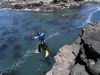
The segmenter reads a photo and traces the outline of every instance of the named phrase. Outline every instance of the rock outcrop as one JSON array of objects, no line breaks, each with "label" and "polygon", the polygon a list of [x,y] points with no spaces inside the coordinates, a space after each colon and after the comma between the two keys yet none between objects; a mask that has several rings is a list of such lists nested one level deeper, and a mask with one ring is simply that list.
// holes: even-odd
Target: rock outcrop
[{"label": "rock outcrop", "polygon": [[23,8],[26,12],[26,10],[29,11],[52,11],[61,10],[65,8],[75,8],[80,6],[88,2],[100,2],[100,0],[3,0],[3,1],[0,5],[0,7],[4,8],[15,9],[19,9],[23,10]]},{"label": "rock outcrop", "polygon": [[77,39],[72,45],[66,45],[61,48],[60,49],[56,56],[54,57],[55,61],[55,63],[50,71],[45,74],[48,75],[100,75],[100,46],[99,48],[100,44],[100,23],[95,23],[97,24],[93,24],[89,26],[88,26],[83,29],[81,34]]},{"label": "rock outcrop", "polygon": [[[18,1],[11,2],[5,1],[0,4],[0,7],[5,8],[16,9],[27,10],[30,11],[28,10],[32,11],[52,11],[61,10],[65,8],[73,8],[78,7],[84,4],[86,2],[82,1],[78,1],[80,2],[75,1],[69,2],[58,1],[57,3],[53,2],[53,0],[50,0],[46,2],[47,1],[43,0],[41,1],[37,1],[33,2],[35,1],[29,2],[30,1],[24,2],[26,1],[22,2],[16,2]],[[39,10],[37,10],[37,9],[38,9]]]}]

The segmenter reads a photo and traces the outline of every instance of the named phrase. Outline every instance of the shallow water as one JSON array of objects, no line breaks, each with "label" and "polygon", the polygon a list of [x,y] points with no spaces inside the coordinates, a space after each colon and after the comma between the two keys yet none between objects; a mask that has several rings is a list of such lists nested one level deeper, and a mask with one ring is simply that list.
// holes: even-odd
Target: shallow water
[{"label": "shallow water", "polygon": [[[51,12],[39,12],[21,11],[12,10],[2,9],[1,7],[0,12],[0,52],[0,72],[3,72],[8,69],[13,69],[18,72],[18,75],[40,75],[41,73],[41,72],[50,70],[55,61],[54,60],[53,58],[61,47],[66,44],[71,44],[76,40],[80,33],[82,29],[83,28],[88,25],[90,25],[87,23],[95,22],[99,22],[100,20],[100,4],[94,3],[89,3],[79,8],[71,9],[65,9],[61,11]],[[37,48],[39,40],[28,40],[24,37],[34,32],[38,31],[41,31],[45,33],[46,34],[45,39],[49,47],[50,55],[49,59],[45,59],[44,56],[44,52],[42,49],[42,53],[38,54],[35,54],[34,52]],[[2,45],[4,45],[4,48],[1,48]]]}]

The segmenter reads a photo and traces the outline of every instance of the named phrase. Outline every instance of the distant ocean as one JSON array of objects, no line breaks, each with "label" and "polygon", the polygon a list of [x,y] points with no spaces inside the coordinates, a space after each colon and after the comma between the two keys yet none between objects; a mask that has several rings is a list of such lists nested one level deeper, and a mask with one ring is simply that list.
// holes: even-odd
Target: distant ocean
[{"label": "distant ocean", "polygon": [[[15,75],[41,75],[42,72],[46,72],[51,69],[55,61],[54,62],[54,57],[59,50],[59,48],[60,48],[66,44],[70,45],[71,44],[75,41],[80,34],[82,29],[86,26],[88,26],[90,22],[91,23],[99,22],[100,20],[100,4],[98,3],[88,3],[80,7],[72,9],[65,9],[60,11],[50,12],[37,12],[17,10],[12,10],[4,9],[0,8],[0,72],[4,72],[9,69],[12,69],[18,73],[18,74]],[[45,33],[45,40],[49,47],[50,55],[49,59],[45,59],[44,55],[45,55],[44,51],[41,49],[42,52],[39,54],[35,54],[34,52],[37,48],[39,41],[37,40],[29,40],[24,37],[28,35],[29,35],[33,32],[37,32],[35,31],[41,31]]]}]

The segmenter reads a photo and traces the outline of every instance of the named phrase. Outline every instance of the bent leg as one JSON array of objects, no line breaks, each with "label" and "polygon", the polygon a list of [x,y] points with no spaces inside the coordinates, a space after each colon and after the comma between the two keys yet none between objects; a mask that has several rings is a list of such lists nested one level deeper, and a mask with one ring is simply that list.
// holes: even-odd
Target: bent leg
[{"label": "bent leg", "polygon": [[48,46],[46,44],[43,46],[42,47],[45,51],[45,57],[47,58],[49,55],[50,54],[48,50]]},{"label": "bent leg", "polygon": [[44,50],[48,50],[48,47],[46,43],[44,43],[42,47]]}]

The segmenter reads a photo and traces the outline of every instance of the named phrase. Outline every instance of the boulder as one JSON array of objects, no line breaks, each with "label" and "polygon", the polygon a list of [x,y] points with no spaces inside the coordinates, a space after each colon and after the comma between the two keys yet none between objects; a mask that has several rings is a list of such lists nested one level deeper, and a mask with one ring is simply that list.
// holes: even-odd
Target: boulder
[{"label": "boulder", "polygon": [[55,63],[51,71],[46,74],[47,75],[68,75],[70,71],[71,66],[75,65],[74,64],[74,61],[73,60],[75,59],[75,55],[73,53],[74,47],[76,46],[72,45],[74,46],[65,45],[64,47],[60,48],[59,52],[57,54],[54,58],[55,59]]}]

